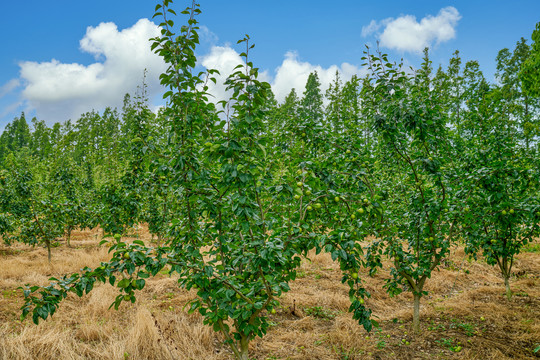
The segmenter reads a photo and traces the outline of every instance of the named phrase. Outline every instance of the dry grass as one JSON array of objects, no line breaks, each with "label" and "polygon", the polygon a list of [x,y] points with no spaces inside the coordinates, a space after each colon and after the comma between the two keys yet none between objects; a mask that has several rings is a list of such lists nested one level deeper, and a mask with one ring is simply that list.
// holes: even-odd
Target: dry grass
[{"label": "dry grass", "polygon": [[[373,278],[360,274],[373,296],[366,302],[380,323],[380,328],[368,335],[347,313],[349,303],[346,287],[340,283],[341,275],[338,265],[332,262],[328,255],[313,255],[301,267],[298,279],[291,284],[291,292],[281,298],[282,307],[271,318],[272,326],[265,338],[253,340],[250,350],[254,359],[498,359],[534,359],[532,349],[540,344],[540,258],[538,251],[519,254],[511,284],[516,296],[509,302],[505,300],[503,284],[495,269],[480,262],[466,261],[462,248],[457,248],[446,263],[426,284],[431,294],[422,300],[422,335],[411,337],[412,306],[410,293],[390,298],[381,290],[386,273],[382,271]],[[221,337],[203,324],[200,315],[186,313],[182,308],[195,295],[177,287],[175,279],[162,274],[148,281],[136,304],[122,305],[119,311],[107,310],[117,293],[110,285],[98,285],[91,294],[82,298],[70,295],[53,318],[36,326],[29,320],[22,323],[18,320],[22,303],[22,294],[17,288],[25,283],[46,284],[49,277],[73,272],[87,265],[93,267],[108,259],[107,249],[98,247],[96,233],[76,232],[72,240],[73,248],[61,247],[53,249],[53,264],[47,263],[45,250],[17,244],[9,248],[0,246],[0,359],[191,359],[220,360],[232,358],[229,349],[223,345]],[[142,240],[149,240],[149,234],[143,229],[138,229]]]}]

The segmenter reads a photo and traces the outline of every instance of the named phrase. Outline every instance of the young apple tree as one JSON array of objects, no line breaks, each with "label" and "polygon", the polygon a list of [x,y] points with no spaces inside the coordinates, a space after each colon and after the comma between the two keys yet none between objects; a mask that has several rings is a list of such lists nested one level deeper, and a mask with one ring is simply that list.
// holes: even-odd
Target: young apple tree
[{"label": "young apple tree", "polygon": [[[195,48],[198,43],[196,15],[201,11],[195,2],[181,13],[190,17],[178,34],[173,32],[174,23],[169,17],[175,14],[170,0],[165,0],[156,6],[156,16],[163,17],[161,37],[153,39],[152,47],[169,66],[160,80],[168,89],[165,95],[168,103],[162,114],[169,119],[171,132],[167,146],[153,148],[157,156],[167,160],[168,174],[165,178],[177,201],[173,208],[166,243],[158,248],[147,247],[140,240],[128,245],[121,241],[120,233],[116,234],[115,241],[110,248],[113,253],[113,258],[96,269],[85,268],[82,272],[57,279],[47,287],[32,287],[25,290],[26,303],[23,308],[23,317],[31,313],[35,323],[52,315],[69,291],[81,296],[91,291],[96,281],[108,282],[119,287],[120,293],[113,304],[117,308],[122,301],[135,301],[135,291],[143,288],[148,277],[156,275],[163,267],[170,266],[171,272],[177,273],[179,286],[196,291],[197,297],[191,303],[190,310],[200,312],[206,324],[222,334],[237,359],[248,360],[248,345],[253,338],[265,335],[269,325],[269,317],[277,311],[279,295],[289,290],[289,281],[294,280],[303,255],[314,246],[317,229],[307,215],[315,204],[294,201],[294,177],[287,170],[279,172],[280,158],[267,156],[266,145],[273,134],[265,131],[264,120],[269,84],[257,80],[258,71],[248,59],[252,48],[247,37],[238,42],[246,47],[241,55],[244,60],[226,80],[225,85],[232,94],[229,100],[221,103],[225,111],[218,113],[214,104],[208,100],[208,84],[215,81],[215,69],[195,74],[193,69],[196,65]],[[109,215],[109,221],[119,232],[126,221],[121,219],[127,212]],[[117,191],[104,191],[110,205],[124,196]],[[358,312],[359,321],[364,313]]]},{"label": "young apple tree", "polygon": [[387,196],[384,202],[383,223],[374,230],[375,239],[369,247],[366,255],[369,266],[374,269],[382,265],[383,254],[391,262],[390,275],[385,286],[389,295],[396,295],[405,290],[412,292],[414,301],[413,328],[417,334],[420,329],[420,299],[427,294],[424,284],[448,253],[455,236],[456,224],[455,213],[460,211],[454,200],[452,183],[444,166],[451,162],[451,150],[448,135],[447,117],[441,106],[440,95],[432,85],[431,66],[426,50],[422,67],[411,73],[406,73],[402,66],[390,63],[384,54],[371,55],[368,50],[366,60],[371,71],[369,81],[364,84],[363,97],[365,109],[372,117],[372,126],[378,139],[378,175],[377,182]]}]

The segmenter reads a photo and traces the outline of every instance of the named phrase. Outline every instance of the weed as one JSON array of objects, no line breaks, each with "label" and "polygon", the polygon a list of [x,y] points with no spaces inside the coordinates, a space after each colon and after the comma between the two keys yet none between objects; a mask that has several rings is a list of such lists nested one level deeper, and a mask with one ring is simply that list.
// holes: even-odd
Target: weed
[{"label": "weed", "polygon": [[321,306],[313,306],[315,307],[310,307],[304,308],[305,313],[310,316],[312,316],[316,318],[328,319],[330,320],[335,318],[337,314],[337,312],[327,309]]}]

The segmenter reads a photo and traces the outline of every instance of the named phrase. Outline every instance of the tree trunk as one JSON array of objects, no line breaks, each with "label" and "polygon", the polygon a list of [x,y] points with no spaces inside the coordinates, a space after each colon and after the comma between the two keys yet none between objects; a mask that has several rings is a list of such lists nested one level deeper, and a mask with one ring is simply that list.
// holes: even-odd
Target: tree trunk
[{"label": "tree trunk", "polygon": [[239,359],[237,360],[249,360],[248,355],[248,351],[249,341],[248,337],[243,336],[240,341],[240,350]]},{"label": "tree trunk", "polygon": [[420,332],[420,317],[419,319],[420,313],[420,304],[421,294],[417,293],[414,293],[414,300],[413,321],[413,330],[415,334],[419,334]]},{"label": "tree trunk", "polygon": [[47,248],[48,254],[48,261],[50,265],[51,262],[51,246],[50,241],[46,240],[45,243]]},{"label": "tree trunk", "polygon": [[71,235],[72,230],[70,226],[67,231],[67,246],[70,247],[71,247],[70,241]]},{"label": "tree trunk", "polygon": [[506,296],[509,301],[510,301],[512,296],[512,292],[510,288],[509,277],[505,276],[504,279],[505,286],[506,292]]}]

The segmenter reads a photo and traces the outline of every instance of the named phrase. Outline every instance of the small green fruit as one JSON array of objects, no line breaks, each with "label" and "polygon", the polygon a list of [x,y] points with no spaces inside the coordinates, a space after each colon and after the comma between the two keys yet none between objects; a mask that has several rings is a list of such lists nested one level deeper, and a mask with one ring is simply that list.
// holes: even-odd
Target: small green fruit
[{"label": "small green fruit", "polygon": [[356,211],[360,214],[363,214],[364,213],[364,209],[363,208],[360,208]]},{"label": "small green fruit", "polygon": [[351,276],[353,279],[357,279],[358,277],[358,273],[354,272],[351,274]]},{"label": "small green fruit", "polygon": [[275,308],[272,308],[270,312],[272,314],[276,314],[276,312]]},{"label": "small green fruit", "polygon": [[351,219],[355,220],[354,219],[356,218],[355,214],[351,214]]},{"label": "small green fruit", "polygon": [[131,296],[129,295],[125,295],[124,297],[124,301],[130,301],[131,300]]},{"label": "small green fruit", "polygon": [[125,252],[123,256],[125,260],[130,259],[130,256],[128,252],[126,252],[126,254]]},{"label": "small green fruit", "polygon": [[310,204],[308,207],[307,205],[307,210],[309,211],[313,210],[313,208]]},{"label": "small green fruit", "polygon": [[348,148],[346,151],[346,154],[350,154],[351,152]]},{"label": "small green fruit", "polygon": [[430,241],[434,241],[434,237],[430,237],[429,239]]},{"label": "small green fruit", "polygon": [[297,182],[297,186],[300,187],[304,186],[303,185],[303,183],[301,182]]},{"label": "small green fruit", "polygon": [[510,209],[509,212],[510,214],[514,214],[514,209]]},{"label": "small green fruit", "polygon": [[309,194],[310,196],[312,192],[310,190],[306,190],[305,193],[305,195],[309,196]]},{"label": "small green fruit", "polygon": [[507,215],[507,213],[504,209],[501,213],[503,216]]},{"label": "small green fruit", "polygon": [[295,194],[294,197],[295,200],[298,200],[302,197],[298,194]]},{"label": "small green fruit", "polygon": [[319,209],[323,206],[319,203],[315,203],[314,206],[316,209]]},{"label": "small green fruit", "polygon": [[364,198],[363,201],[366,205],[368,202],[369,202],[367,198]]},{"label": "small green fruit", "polygon": [[339,202],[340,200],[340,198],[336,196],[335,199],[334,197],[335,202]]}]

